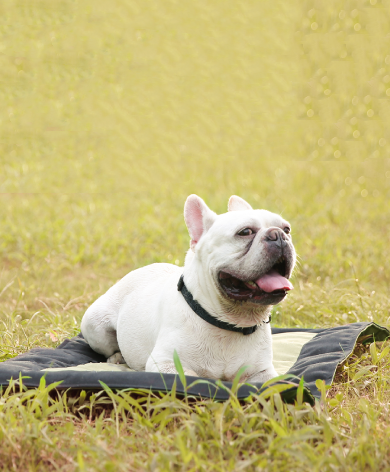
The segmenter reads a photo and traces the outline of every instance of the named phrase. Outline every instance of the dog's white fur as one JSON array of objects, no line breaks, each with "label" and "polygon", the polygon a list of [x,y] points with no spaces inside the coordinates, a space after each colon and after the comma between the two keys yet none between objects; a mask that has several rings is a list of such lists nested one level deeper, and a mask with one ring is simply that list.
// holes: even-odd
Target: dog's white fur
[{"label": "dog's white fur", "polygon": [[[94,350],[106,356],[109,362],[124,362],[137,371],[176,373],[172,357],[176,349],[186,374],[231,381],[242,366],[248,366],[242,380],[263,382],[278,375],[272,365],[271,325],[267,323],[271,307],[249,302],[241,303],[228,298],[218,285],[218,273],[226,268],[249,280],[270,265],[270,256],[260,233],[272,227],[283,229],[287,223],[282,217],[264,210],[255,210],[240,197],[234,196],[230,199],[228,213],[217,215],[211,211],[200,197],[192,194],[186,201],[184,215],[191,239],[190,248],[186,256],[184,268],[164,263],[154,264],[132,271],[112,287],[88,308],[82,320],[81,329],[83,336]],[[209,324],[194,313],[177,289],[178,280],[183,273],[187,288],[202,307],[217,319],[242,327],[258,325],[258,329],[250,335],[224,330]],[[243,255],[241,238],[237,238],[237,232],[249,226],[258,228],[258,234],[248,254]],[[292,266],[296,263],[292,243],[293,259]]]}]

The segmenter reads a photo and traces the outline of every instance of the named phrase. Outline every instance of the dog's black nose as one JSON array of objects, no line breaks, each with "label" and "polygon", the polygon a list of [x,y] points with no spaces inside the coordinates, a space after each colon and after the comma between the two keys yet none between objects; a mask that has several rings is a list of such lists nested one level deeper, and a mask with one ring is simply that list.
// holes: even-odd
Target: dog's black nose
[{"label": "dog's black nose", "polygon": [[264,236],[264,240],[266,241],[277,245],[280,246],[287,240],[287,236],[285,232],[279,228],[269,228],[266,232]]}]

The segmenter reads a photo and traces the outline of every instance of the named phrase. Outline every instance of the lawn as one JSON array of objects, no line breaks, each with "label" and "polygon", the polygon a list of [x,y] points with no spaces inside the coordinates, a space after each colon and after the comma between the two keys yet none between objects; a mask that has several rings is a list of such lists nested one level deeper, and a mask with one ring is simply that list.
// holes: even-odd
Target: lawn
[{"label": "lawn", "polygon": [[[197,1],[79,0],[2,0],[0,7],[0,234],[0,361],[38,346],[55,348],[63,339],[77,335],[85,309],[128,271],[156,261],[182,265],[190,242],[183,218],[183,203],[190,193],[199,194],[216,213],[224,213],[231,194],[240,195],[256,207],[280,213],[292,223],[292,234],[300,262],[293,278],[294,290],[273,312],[273,326],[330,327],[363,320],[390,326],[390,0],[245,0],[229,3],[222,0]],[[178,400],[174,393],[164,396],[108,392],[57,395],[52,385],[25,392],[15,386],[0,397],[0,466],[1,470],[159,471],[178,470],[207,471],[373,471],[390,469],[390,349],[386,343],[359,349],[337,376],[336,383],[316,406],[283,404],[277,395],[239,403],[233,395],[228,402]]]}]

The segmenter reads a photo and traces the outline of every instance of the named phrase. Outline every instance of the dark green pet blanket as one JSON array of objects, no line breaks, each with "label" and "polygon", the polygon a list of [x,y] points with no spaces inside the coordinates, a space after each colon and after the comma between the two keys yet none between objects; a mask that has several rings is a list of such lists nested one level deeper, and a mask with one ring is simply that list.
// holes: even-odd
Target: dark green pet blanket
[{"label": "dark green pet blanket", "polygon": [[[113,389],[145,389],[153,391],[169,391],[176,379],[178,393],[184,394],[184,388],[177,375],[132,371],[128,366],[107,364],[105,358],[92,350],[81,335],[72,339],[68,339],[55,349],[35,348],[24,354],[0,363],[0,385],[7,386],[11,378],[17,380],[21,374],[24,378],[22,383],[28,387],[38,387],[41,378],[45,375],[47,383],[62,381],[57,389],[102,389],[101,381]],[[285,401],[295,401],[300,378],[304,379],[303,400],[314,404],[314,398],[320,398],[320,393],[316,386],[316,379],[324,380],[326,385],[331,385],[337,368],[352,353],[359,338],[364,339],[364,343],[386,340],[390,335],[389,330],[374,323],[361,322],[328,329],[272,328],[274,367],[278,373],[292,375],[288,380],[279,380],[278,383],[285,383],[288,388],[281,393]],[[187,386],[196,383],[187,390],[188,394],[197,397],[225,400],[229,397],[229,390],[233,385],[228,382],[216,382],[207,378],[208,382],[196,382],[196,377],[187,377]],[[261,392],[262,384],[241,385],[237,394],[239,398],[246,398],[253,392]]]}]

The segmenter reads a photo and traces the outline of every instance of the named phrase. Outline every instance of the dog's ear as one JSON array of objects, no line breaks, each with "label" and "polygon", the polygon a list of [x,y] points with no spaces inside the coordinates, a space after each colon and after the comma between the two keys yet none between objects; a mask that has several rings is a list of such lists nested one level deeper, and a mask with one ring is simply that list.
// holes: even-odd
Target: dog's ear
[{"label": "dog's ear", "polygon": [[184,206],[184,217],[189,233],[191,239],[190,246],[194,252],[195,247],[203,234],[208,231],[211,226],[214,222],[217,216],[206,204],[199,196],[193,194],[188,197]]},{"label": "dog's ear", "polygon": [[232,195],[229,200],[228,205],[228,211],[236,211],[249,210],[253,210],[252,206],[250,204],[240,197],[235,195]]}]

